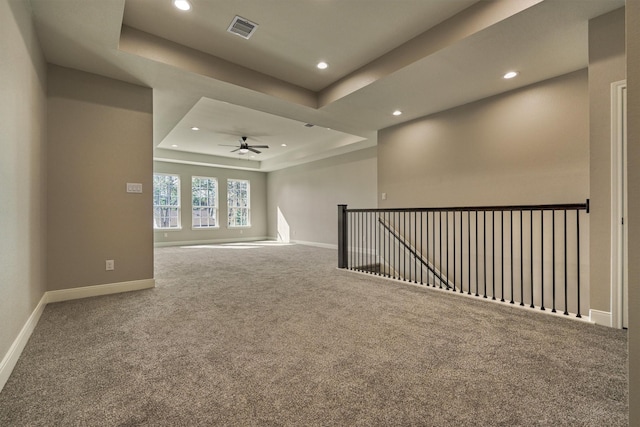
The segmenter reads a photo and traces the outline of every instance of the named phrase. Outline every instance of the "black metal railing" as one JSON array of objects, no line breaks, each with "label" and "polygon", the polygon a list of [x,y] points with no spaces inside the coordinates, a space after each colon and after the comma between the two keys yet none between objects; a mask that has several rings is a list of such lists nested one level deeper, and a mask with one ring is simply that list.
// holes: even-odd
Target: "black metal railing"
[{"label": "black metal railing", "polygon": [[566,315],[573,313],[579,318],[587,305],[588,292],[584,291],[587,266],[580,264],[587,250],[584,222],[589,211],[589,200],[581,204],[395,209],[348,209],[346,205],[338,205],[338,226],[339,268],[348,269],[477,296],[554,312],[561,311]]}]

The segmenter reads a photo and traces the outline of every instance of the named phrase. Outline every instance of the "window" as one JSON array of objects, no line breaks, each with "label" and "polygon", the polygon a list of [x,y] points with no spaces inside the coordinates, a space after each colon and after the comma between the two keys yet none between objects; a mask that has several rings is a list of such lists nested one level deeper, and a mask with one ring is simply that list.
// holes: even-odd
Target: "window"
[{"label": "window", "polygon": [[153,188],[154,212],[154,229],[180,229],[180,177],[177,175],[161,174],[154,174]]},{"label": "window", "polygon": [[192,228],[202,229],[207,228],[213,228],[218,227],[218,190],[217,179],[213,178],[193,176],[192,179]]},{"label": "window", "polygon": [[246,180],[236,180],[230,179],[227,181],[228,221],[228,227],[246,227],[250,226],[250,182]]}]

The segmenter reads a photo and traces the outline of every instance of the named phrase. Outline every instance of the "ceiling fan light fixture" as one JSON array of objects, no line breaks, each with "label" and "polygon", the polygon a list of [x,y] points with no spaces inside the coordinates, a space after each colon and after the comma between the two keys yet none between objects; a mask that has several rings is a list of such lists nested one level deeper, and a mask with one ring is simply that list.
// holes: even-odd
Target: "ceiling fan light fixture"
[{"label": "ceiling fan light fixture", "polygon": [[242,148],[237,151],[241,154],[245,154],[249,152],[250,151],[246,148]]}]

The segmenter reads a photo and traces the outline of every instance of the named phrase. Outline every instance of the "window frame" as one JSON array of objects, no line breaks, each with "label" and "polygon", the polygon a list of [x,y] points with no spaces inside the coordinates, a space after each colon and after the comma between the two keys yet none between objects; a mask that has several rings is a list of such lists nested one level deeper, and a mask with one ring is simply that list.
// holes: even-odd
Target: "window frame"
[{"label": "window frame", "polygon": [[[181,178],[179,174],[165,173],[154,173],[153,180],[153,225],[154,231],[174,231],[182,229],[181,206]],[[177,198],[177,205],[170,205],[172,204],[164,205],[156,204],[156,184],[155,180],[156,176],[168,176],[177,178],[176,192]],[[176,209],[177,212],[176,217],[176,227],[156,227],[156,209],[161,208]]]},{"label": "window frame", "polygon": [[[191,177],[191,218],[192,224],[191,226],[192,230],[205,230],[218,229],[220,228],[219,213],[219,183],[216,177],[199,176],[195,175]],[[215,182],[215,205],[206,205],[194,206],[194,180],[196,179],[207,180]],[[194,222],[194,211],[199,208],[206,208],[211,209],[212,207],[215,211],[215,225],[196,226]],[[203,223],[200,221],[201,225]]]},{"label": "window frame", "polygon": [[[241,179],[227,178],[227,227],[236,229],[241,228],[251,228],[251,187],[250,180],[246,179]],[[246,207],[238,206],[232,206],[230,202],[231,202],[231,198],[230,185],[233,182],[241,182],[246,183]],[[247,219],[247,224],[231,224],[231,213],[232,209],[246,209],[247,213],[246,217]]]}]

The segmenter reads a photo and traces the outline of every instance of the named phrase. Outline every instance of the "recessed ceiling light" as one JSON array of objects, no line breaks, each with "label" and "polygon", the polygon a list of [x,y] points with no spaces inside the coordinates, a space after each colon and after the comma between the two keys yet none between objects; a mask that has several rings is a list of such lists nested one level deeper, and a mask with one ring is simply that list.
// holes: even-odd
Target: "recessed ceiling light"
[{"label": "recessed ceiling light", "polygon": [[511,71],[504,74],[503,78],[506,79],[511,79],[517,76],[518,74],[518,73],[514,71]]},{"label": "recessed ceiling light", "polygon": [[190,128],[192,129],[190,130],[196,131],[200,130],[198,127],[194,126]]},{"label": "recessed ceiling light", "polygon": [[191,9],[191,5],[188,0],[173,0],[173,5],[180,10],[185,11],[187,11]]},{"label": "recessed ceiling light", "polygon": [[174,148],[178,147],[178,145],[174,144],[170,146]]},{"label": "recessed ceiling light", "polygon": [[288,144],[283,144],[285,143],[281,144],[282,147],[286,147],[287,145]]},{"label": "recessed ceiling light", "polygon": [[400,116],[402,113],[403,112],[399,110],[395,110],[392,114],[395,116]]},{"label": "recessed ceiling light", "polygon": [[325,69],[328,68],[328,64],[326,62],[322,61],[317,64],[317,68],[321,69]]}]

